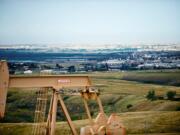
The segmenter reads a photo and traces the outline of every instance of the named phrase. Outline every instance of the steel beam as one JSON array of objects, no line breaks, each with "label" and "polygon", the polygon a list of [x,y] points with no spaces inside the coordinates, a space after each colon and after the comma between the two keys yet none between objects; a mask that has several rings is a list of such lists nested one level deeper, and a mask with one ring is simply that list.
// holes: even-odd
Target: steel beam
[{"label": "steel beam", "polygon": [[82,87],[91,86],[91,84],[90,80],[88,76],[10,76],[9,83],[9,88],[19,88],[38,87],[51,87],[57,90],[61,88],[68,87]]}]

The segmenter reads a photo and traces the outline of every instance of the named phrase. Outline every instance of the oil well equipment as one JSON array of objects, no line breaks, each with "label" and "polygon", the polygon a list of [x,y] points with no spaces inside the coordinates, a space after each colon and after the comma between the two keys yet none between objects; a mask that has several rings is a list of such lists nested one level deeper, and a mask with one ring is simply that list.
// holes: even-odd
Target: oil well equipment
[{"label": "oil well equipment", "polygon": [[[6,61],[1,60],[0,63],[0,119],[4,118],[5,112],[7,93],[9,88],[22,88],[20,89],[29,88],[38,88],[37,95],[37,99],[33,126],[32,135],[55,135],[56,124],[57,108],[60,103],[60,105],[62,110],[65,116],[69,126],[73,135],[126,135],[126,131],[119,117],[114,113],[108,117],[105,113],[100,99],[98,90],[92,88],[91,79],[87,76],[62,75],[37,75],[39,76],[33,75],[29,76],[9,75],[8,65]],[[60,91],[65,88],[72,88],[78,87],[82,89],[79,91],[79,95],[83,100],[86,112],[89,120],[89,124],[81,128],[78,132],[70,116],[67,108],[64,102]],[[99,108],[99,113],[95,119],[92,118],[88,104],[88,100],[93,100],[97,101]],[[47,103],[48,97],[48,93],[51,93],[50,105],[49,106],[48,115],[46,115]]]}]

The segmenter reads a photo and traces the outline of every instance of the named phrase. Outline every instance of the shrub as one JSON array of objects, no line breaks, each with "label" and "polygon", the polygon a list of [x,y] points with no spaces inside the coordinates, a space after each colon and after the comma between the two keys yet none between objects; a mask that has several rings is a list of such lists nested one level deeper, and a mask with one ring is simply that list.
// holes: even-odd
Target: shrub
[{"label": "shrub", "polygon": [[129,104],[127,105],[127,109],[131,108],[133,105]]},{"label": "shrub", "polygon": [[153,100],[157,100],[156,99],[155,91],[154,90],[150,90],[146,96],[146,98],[153,101]]},{"label": "shrub", "polygon": [[176,111],[180,111],[180,107],[179,105],[176,109]]},{"label": "shrub", "polygon": [[173,100],[176,94],[176,91],[168,91],[166,94],[166,95],[169,100]]}]

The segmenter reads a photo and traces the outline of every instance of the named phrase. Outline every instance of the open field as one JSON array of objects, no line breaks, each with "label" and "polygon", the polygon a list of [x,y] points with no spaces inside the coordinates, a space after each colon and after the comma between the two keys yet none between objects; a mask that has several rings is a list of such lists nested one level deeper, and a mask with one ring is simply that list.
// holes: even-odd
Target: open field
[{"label": "open field", "polygon": [[[159,100],[151,101],[146,99],[146,96],[149,90],[154,90],[157,96],[165,96],[168,91],[176,91],[176,95],[180,95],[180,87],[176,86],[160,84],[150,83],[122,80],[124,75],[134,74],[135,72],[94,72],[95,73],[83,74],[80,75],[89,75],[91,78],[94,86],[98,88],[101,92],[100,97],[102,101],[106,114],[109,115],[110,113],[115,112],[119,114],[128,130],[128,134],[135,134],[139,135],[143,134],[162,135],[178,135],[180,131],[179,129],[180,121],[180,112],[178,111],[180,107],[180,101],[163,100]],[[2,122],[7,122],[9,123],[4,123],[0,124],[0,134],[5,135],[10,135],[13,131],[13,135],[23,135],[28,132],[31,133],[31,125],[33,125],[28,122],[32,122],[35,108],[36,100],[36,94],[35,90],[31,89],[24,90],[18,89],[11,89],[8,93],[7,103],[6,110],[6,115]],[[64,95],[64,100],[70,113],[72,119],[76,120],[75,123],[78,129],[82,126],[87,124],[89,122],[86,120],[79,120],[82,119],[86,119],[84,107],[82,99],[78,96],[70,96]],[[68,134],[70,130],[66,122],[58,122],[57,127],[57,133]],[[175,80],[179,82],[179,69],[178,71],[168,72],[162,72],[165,76]],[[91,101],[89,105],[94,119],[98,111],[96,102]],[[59,108],[57,120],[60,121],[65,120],[64,116]],[[157,72],[152,75],[157,78],[161,73]],[[26,122],[27,123],[11,123],[8,122]],[[130,108],[126,107],[130,105],[132,106]],[[141,72],[140,74],[146,74]]]}]

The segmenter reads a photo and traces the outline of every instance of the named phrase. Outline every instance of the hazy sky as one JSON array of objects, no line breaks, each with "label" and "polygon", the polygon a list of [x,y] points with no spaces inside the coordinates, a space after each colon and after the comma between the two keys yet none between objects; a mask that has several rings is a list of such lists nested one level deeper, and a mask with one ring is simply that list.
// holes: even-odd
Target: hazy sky
[{"label": "hazy sky", "polygon": [[37,43],[45,44],[74,43],[86,43],[90,44],[117,43],[126,44],[149,43],[180,43],[180,0],[59,0],[55,1],[51,0],[0,0],[0,44]]}]

